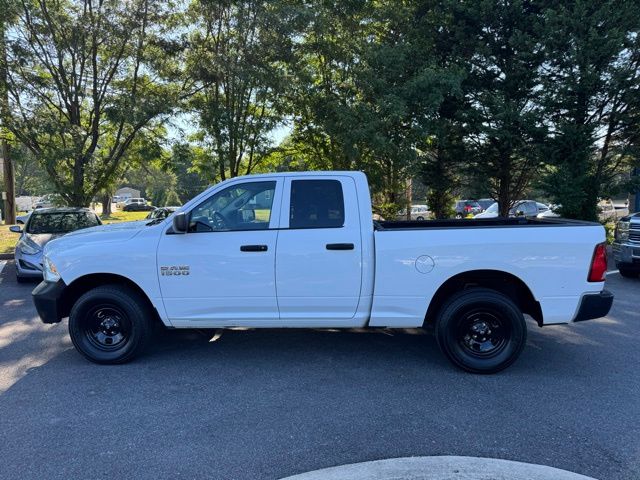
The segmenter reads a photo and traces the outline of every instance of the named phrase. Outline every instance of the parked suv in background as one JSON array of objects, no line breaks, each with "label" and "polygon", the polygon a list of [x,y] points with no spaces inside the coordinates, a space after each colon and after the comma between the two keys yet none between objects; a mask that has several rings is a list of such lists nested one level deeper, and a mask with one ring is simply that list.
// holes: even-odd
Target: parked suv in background
[{"label": "parked suv in background", "polygon": [[130,198],[125,201],[122,208],[123,211],[151,211],[155,209],[155,207],[148,205],[146,200],[143,198]]},{"label": "parked suv in background", "polygon": [[631,278],[640,276],[640,212],[635,214],[621,218],[618,222],[616,226],[614,241],[612,247],[616,266],[622,276]]},{"label": "parked suv in background", "polygon": [[477,201],[473,200],[460,200],[456,202],[454,209],[455,209],[455,218],[464,218],[469,215],[473,216],[478,214],[482,212],[483,210],[481,206]]}]

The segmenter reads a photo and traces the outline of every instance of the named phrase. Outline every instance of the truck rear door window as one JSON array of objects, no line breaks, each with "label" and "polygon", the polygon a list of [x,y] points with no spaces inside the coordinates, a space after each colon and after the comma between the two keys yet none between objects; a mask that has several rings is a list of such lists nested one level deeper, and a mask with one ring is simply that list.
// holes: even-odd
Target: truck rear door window
[{"label": "truck rear door window", "polygon": [[341,183],[337,180],[294,180],[291,184],[291,193],[289,227],[297,229],[308,228],[337,228],[343,226],[345,217],[343,192]]}]

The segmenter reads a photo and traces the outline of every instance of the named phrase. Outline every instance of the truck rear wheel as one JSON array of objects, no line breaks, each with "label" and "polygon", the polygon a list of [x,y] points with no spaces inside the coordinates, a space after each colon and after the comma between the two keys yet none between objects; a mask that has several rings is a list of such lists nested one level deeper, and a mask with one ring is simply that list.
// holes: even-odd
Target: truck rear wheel
[{"label": "truck rear wheel", "polygon": [[71,310],[69,318],[69,334],[76,349],[90,361],[101,364],[115,364],[124,363],[134,358],[143,348],[151,333],[151,312],[145,300],[137,293],[126,287],[114,285],[95,287],[81,296]]},{"label": "truck rear wheel", "polygon": [[497,291],[486,288],[470,288],[455,294],[447,300],[440,311],[435,330],[437,342],[443,352],[453,364],[460,368],[473,373],[488,374],[500,371],[512,364],[520,355],[526,342],[527,329],[523,314],[515,303],[507,296]]}]

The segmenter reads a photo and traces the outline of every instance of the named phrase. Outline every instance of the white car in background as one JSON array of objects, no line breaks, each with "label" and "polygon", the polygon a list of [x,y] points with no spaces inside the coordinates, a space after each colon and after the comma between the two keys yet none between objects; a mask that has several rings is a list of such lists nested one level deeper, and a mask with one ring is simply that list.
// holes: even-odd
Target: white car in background
[{"label": "white car in background", "polygon": [[16,223],[19,224],[26,224],[32,213],[32,211],[18,216],[16,216]]},{"label": "white car in background", "polygon": [[629,215],[630,213],[628,205],[628,202],[624,204],[614,204],[615,212],[617,220],[618,219]]},{"label": "white car in background", "polygon": [[[509,211],[509,216],[512,217],[520,216],[529,217],[535,217],[550,210],[549,206],[542,203],[531,200],[520,200],[515,203],[513,207]],[[499,215],[499,210],[498,203],[496,202],[485,211],[473,217],[479,219],[488,218],[497,218]]]},{"label": "white car in background", "polygon": [[613,203],[610,199],[603,199],[598,202],[598,219],[601,223],[605,223],[615,221],[617,218],[616,214],[616,210]]},{"label": "white car in background", "polygon": [[[410,220],[415,221],[424,221],[430,217],[430,212],[427,205],[411,205]],[[406,210],[400,212],[397,216],[398,220],[407,220]]]}]

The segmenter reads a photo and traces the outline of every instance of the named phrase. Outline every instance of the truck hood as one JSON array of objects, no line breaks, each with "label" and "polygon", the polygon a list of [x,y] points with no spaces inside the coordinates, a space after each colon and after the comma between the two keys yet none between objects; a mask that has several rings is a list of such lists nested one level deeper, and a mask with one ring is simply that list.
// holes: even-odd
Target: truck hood
[{"label": "truck hood", "polygon": [[139,231],[142,230],[149,221],[145,219],[145,220],[126,222],[103,225],[77,230],[69,233],[64,237],[73,237],[81,235],[96,235],[111,234],[115,232],[121,233],[125,232],[129,232],[128,234],[132,236]]},{"label": "truck hood", "polygon": [[146,226],[149,220],[126,222],[116,224],[102,225],[74,231],[52,241],[47,243],[45,253],[49,254],[62,249],[66,250],[89,243],[100,242],[108,243],[119,242],[124,242],[134,237],[145,228],[151,228]]}]

